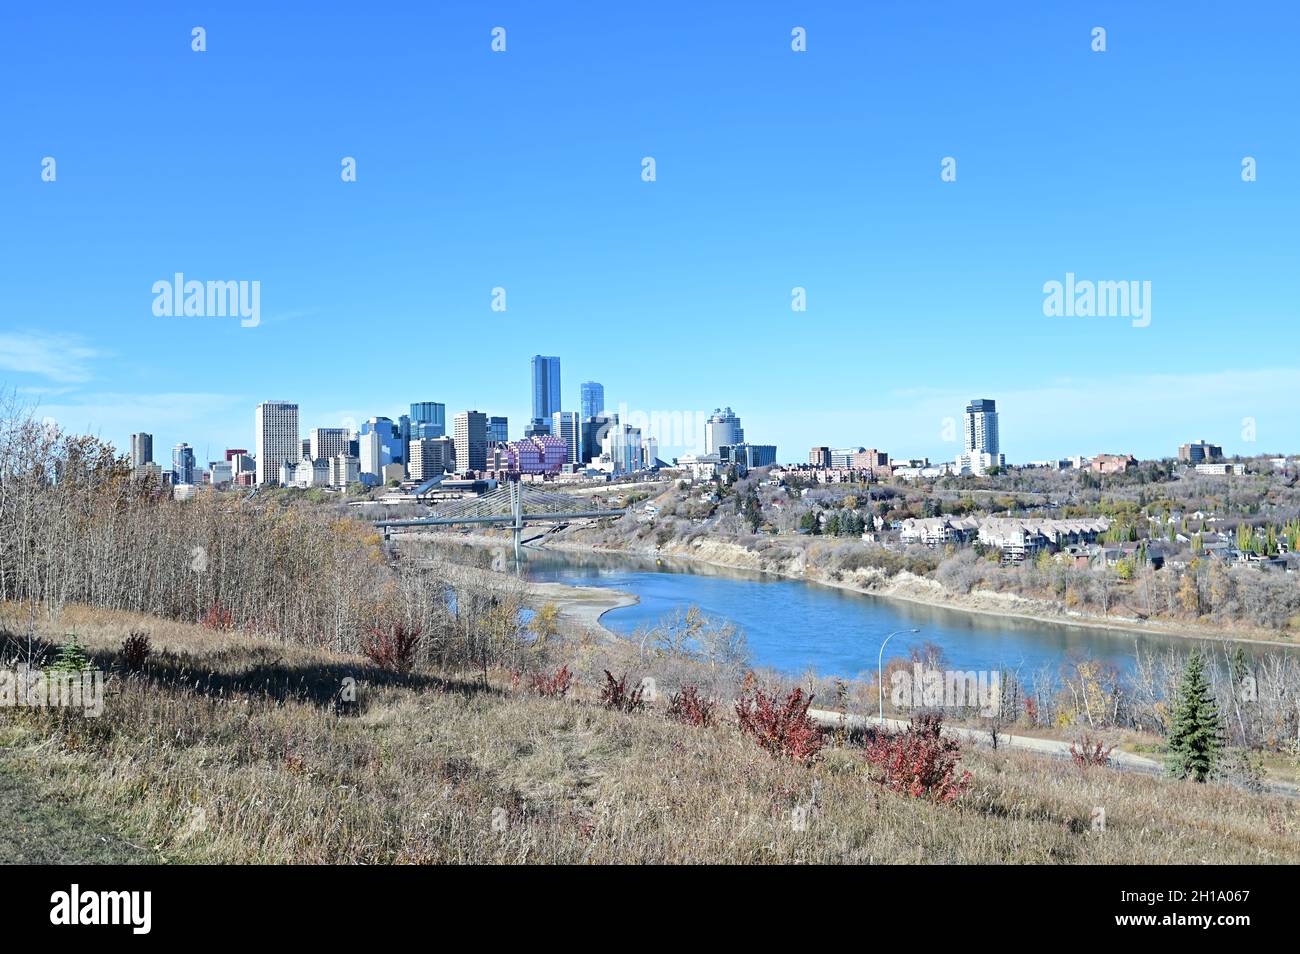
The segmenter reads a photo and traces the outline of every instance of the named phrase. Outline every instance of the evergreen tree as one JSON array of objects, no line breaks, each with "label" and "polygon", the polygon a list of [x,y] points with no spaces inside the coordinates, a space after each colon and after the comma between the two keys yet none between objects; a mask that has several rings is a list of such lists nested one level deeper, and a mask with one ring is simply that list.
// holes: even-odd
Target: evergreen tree
[{"label": "evergreen tree", "polygon": [[1168,768],[1175,777],[1192,779],[1204,783],[1213,770],[1223,744],[1221,728],[1216,704],[1205,676],[1200,651],[1193,650],[1187,662],[1175,702],[1174,713],[1168,736],[1169,754]]},{"label": "evergreen tree", "polygon": [[55,661],[47,667],[50,672],[69,673],[78,673],[91,670],[91,664],[88,656],[75,633],[71,637],[70,642],[64,644],[60,647]]}]

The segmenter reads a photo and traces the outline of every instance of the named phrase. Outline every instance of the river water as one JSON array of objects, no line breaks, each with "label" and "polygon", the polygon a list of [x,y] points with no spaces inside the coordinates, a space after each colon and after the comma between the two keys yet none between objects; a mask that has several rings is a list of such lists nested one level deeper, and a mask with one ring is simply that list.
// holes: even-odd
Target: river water
[{"label": "river water", "polygon": [[1184,652],[1196,643],[1222,654],[1222,644],[1169,636],[1048,623],[937,608],[753,572],[674,561],[658,564],[650,559],[528,550],[521,573],[529,579],[619,589],[639,596],[639,604],[606,612],[601,622],[616,633],[629,634],[654,625],[693,604],[711,618],[731,620],[745,632],[754,665],[797,675],[812,670],[823,676],[853,677],[875,671],[881,641],[888,633],[904,630],[887,644],[886,659],[905,655],[929,642],[942,648],[947,665],[964,670],[1018,669],[1025,677],[1048,669],[1054,676],[1071,653],[1111,663],[1126,674],[1134,669],[1139,646],[1144,654],[1175,648]]}]

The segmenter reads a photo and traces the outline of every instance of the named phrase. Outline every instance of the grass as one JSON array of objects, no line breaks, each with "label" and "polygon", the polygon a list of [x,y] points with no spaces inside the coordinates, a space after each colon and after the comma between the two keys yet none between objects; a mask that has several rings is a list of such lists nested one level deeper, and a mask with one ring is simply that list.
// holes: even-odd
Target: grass
[{"label": "grass", "polygon": [[[632,715],[605,711],[589,700],[547,700],[513,690],[503,673],[485,686],[471,674],[417,674],[407,679],[386,676],[357,659],[154,619],[73,609],[40,634],[46,648],[74,627],[101,667],[111,665],[123,635],[132,628],[149,630],[157,653],[144,674],[113,674],[102,719],[42,710],[4,710],[0,717],[0,780],[23,779],[0,793],[0,843],[37,844],[46,858],[125,859],[162,862],[353,863],[417,862],[590,863],[880,863],[979,862],[1125,864],[1300,862],[1300,805],[1278,798],[1098,769],[1084,773],[1065,762],[1019,752],[970,750],[961,763],[974,774],[971,792],[954,807],[889,794],[871,779],[859,748],[835,743],[811,769],[775,762],[740,735],[729,720],[708,729],[680,726],[653,710]],[[356,714],[336,714],[333,694],[346,674],[358,679],[362,698]],[[113,838],[91,819],[113,819]],[[1105,831],[1093,828],[1103,809]],[[808,824],[794,822],[802,805]]]}]

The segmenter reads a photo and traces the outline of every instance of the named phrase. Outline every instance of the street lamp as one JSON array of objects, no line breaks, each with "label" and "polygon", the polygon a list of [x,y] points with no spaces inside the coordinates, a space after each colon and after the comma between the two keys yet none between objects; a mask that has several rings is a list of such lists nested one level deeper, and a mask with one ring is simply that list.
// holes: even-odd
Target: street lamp
[{"label": "street lamp", "polygon": [[920,632],[916,627],[909,630],[898,630],[887,635],[881,645],[878,658],[878,690],[879,712],[879,720],[882,727],[884,726],[883,701],[883,650],[890,639],[902,632],[909,632],[914,634]]}]

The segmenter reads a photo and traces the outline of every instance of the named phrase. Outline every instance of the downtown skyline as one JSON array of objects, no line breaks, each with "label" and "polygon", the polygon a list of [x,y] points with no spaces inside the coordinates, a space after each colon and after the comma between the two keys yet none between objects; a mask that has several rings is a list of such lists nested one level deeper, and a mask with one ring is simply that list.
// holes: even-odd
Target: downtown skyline
[{"label": "downtown skyline", "polygon": [[[427,400],[508,416],[514,437],[532,413],[523,367],[534,353],[565,358],[563,410],[579,409],[578,382],[602,381],[616,409],[703,414],[728,403],[789,460],[811,445],[865,445],[942,461],[961,450],[946,425],[974,394],[994,397],[1008,426],[1002,448],[1010,462],[1101,452],[1169,457],[1180,443],[1205,436],[1233,454],[1300,452],[1300,423],[1290,409],[1299,382],[1294,222],[1300,210],[1300,146],[1289,109],[1293,9],[1264,3],[1254,23],[1214,9],[1173,24],[1151,12],[1105,2],[1085,10],[909,8],[791,12],[776,4],[693,12],[688,24],[666,11],[585,16],[518,5],[351,20],[322,12],[303,30],[292,14],[241,4],[161,15],[130,31],[105,10],[59,25],[22,11],[0,45],[15,94],[12,137],[0,158],[11,227],[0,239],[7,304],[0,318],[0,381],[70,431],[95,433],[124,450],[133,432],[153,432],[157,449],[188,442],[202,460],[252,442],[251,406],[279,396],[299,403],[304,427],[343,426]],[[179,272],[202,281],[260,281],[261,322],[153,314],[151,287]],[[1150,322],[1044,315],[1044,284],[1069,277],[1150,283]],[[159,116],[241,117],[211,136],[157,136]],[[507,52],[493,54],[488,31],[500,21],[510,32]],[[195,22],[208,29],[208,50],[192,53],[187,40]],[[37,90],[16,79],[37,69],[60,79]],[[1109,30],[1105,53],[1088,47],[1096,23]],[[807,52],[789,49],[793,26],[807,29]],[[42,158],[58,159],[57,181],[40,180]],[[357,181],[340,181],[341,158],[355,157]],[[1245,156],[1258,160],[1258,181],[1241,180]],[[943,158],[957,158],[957,181],[941,180]],[[1224,73],[1239,76],[1247,96],[1222,88]],[[791,311],[793,288],[806,289],[807,311]],[[641,179],[645,156],[656,159],[656,181]],[[495,288],[509,296],[505,312],[493,311]]]}]

